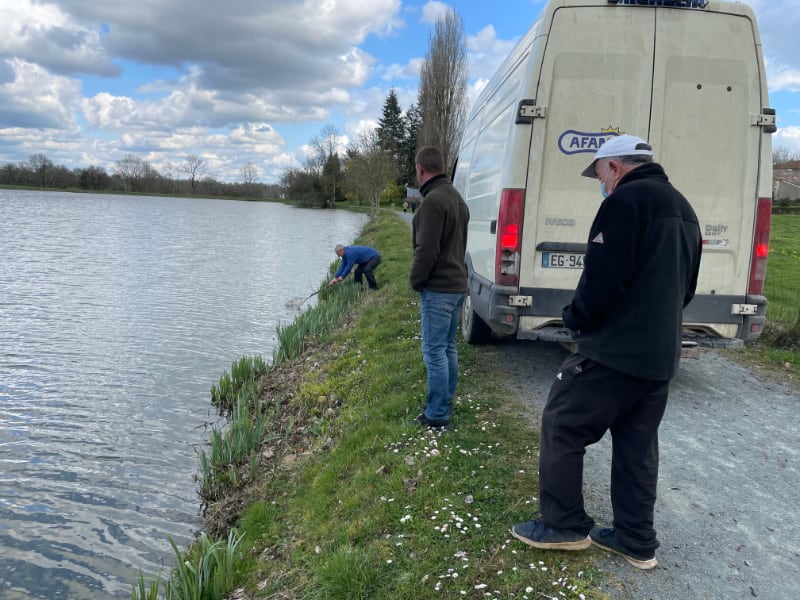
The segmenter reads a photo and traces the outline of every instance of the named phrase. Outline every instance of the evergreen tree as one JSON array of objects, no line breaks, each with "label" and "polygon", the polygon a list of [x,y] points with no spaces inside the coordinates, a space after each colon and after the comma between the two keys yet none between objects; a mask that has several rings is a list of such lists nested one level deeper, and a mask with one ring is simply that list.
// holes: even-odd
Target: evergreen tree
[{"label": "evergreen tree", "polygon": [[403,147],[406,136],[405,125],[401,108],[395,90],[391,89],[383,107],[382,117],[378,120],[377,134],[378,144],[381,150],[388,154],[395,164],[398,173],[404,173],[403,164],[404,164]]}]

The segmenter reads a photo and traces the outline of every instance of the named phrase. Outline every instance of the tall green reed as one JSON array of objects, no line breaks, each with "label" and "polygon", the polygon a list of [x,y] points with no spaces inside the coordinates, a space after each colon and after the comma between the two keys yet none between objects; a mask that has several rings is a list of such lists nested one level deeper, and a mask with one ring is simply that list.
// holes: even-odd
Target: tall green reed
[{"label": "tall green reed", "polygon": [[[211,600],[218,600],[235,588],[237,575],[235,569],[237,555],[236,550],[242,538],[234,528],[229,533],[227,540],[214,541],[203,533],[199,542],[188,552],[182,555],[173,540],[169,538],[177,563],[169,580],[164,581],[160,575],[148,584],[140,573],[138,583],[132,586],[132,600]],[[163,595],[159,594],[163,587]]]},{"label": "tall green reed", "polygon": [[244,390],[239,393],[236,401],[229,426],[224,430],[214,428],[211,435],[209,453],[202,451],[200,456],[201,468],[201,487],[200,494],[204,501],[209,502],[217,499],[230,490],[237,488],[242,483],[240,472],[242,466],[249,463],[250,475],[256,466],[256,451],[263,441],[268,419],[263,409],[261,400],[257,397],[253,398]]}]

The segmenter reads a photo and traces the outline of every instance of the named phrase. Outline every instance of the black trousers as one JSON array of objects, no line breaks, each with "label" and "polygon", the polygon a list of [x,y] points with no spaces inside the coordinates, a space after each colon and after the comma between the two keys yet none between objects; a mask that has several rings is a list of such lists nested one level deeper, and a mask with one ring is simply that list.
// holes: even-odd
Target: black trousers
[{"label": "black trousers", "polygon": [[612,438],[611,497],[614,520],[613,525],[621,542],[632,551],[649,554],[659,546],[653,526],[658,474],[658,429],[664,413],[668,395],[669,381],[656,381],[632,377],[599,364],[579,354],[571,354],[562,364],[552,385],[542,417],[540,459],[539,469],[541,516],[548,526],[588,534],[595,521],[585,512],[582,491],[585,447],[600,440],[608,429]]},{"label": "black trousers", "polygon": [[363,264],[358,264],[354,273],[354,282],[358,284],[362,284],[362,274],[366,279],[370,289],[376,289],[378,288],[374,274],[374,269],[381,263],[381,256],[378,255]]}]

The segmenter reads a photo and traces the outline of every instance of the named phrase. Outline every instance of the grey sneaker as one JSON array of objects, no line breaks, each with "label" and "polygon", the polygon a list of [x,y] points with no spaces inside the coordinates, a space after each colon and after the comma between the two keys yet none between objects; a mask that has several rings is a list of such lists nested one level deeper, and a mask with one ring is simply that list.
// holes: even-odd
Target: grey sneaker
[{"label": "grey sneaker", "polygon": [[510,531],[513,537],[533,547],[541,549],[570,550],[581,550],[589,548],[591,544],[590,536],[580,534],[568,529],[555,529],[548,526],[540,518],[522,523],[513,526]]},{"label": "grey sneaker", "polygon": [[611,528],[603,528],[596,526],[591,530],[590,535],[592,543],[599,547],[622,556],[627,562],[636,567],[643,570],[649,570],[655,568],[658,563],[654,553],[648,556],[631,551],[622,544],[616,535],[615,529]]}]

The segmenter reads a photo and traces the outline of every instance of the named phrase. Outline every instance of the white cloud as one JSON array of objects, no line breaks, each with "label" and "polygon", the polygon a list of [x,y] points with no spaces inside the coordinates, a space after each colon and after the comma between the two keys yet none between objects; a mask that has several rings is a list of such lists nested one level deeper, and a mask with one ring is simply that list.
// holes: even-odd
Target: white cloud
[{"label": "white cloud", "polygon": [[[292,122],[310,120],[325,120],[329,117],[328,107],[348,103],[350,99],[349,93],[335,87],[316,94],[310,91],[282,90],[231,94],[218,90],[203,89],[197,82],[201,75],[198,69],[194,69],[189,75],[173,85],[167,95],[153,100],[138,100],[101,93],[83,101],[83,112],[87,121],[94,127],[108,131],[155,130],[168,130],[196,125],[213,128],[231,127],[244,122]],[[162,82],[159,87],[166,89],[168,85]]]},{"label": "white cloud", "polygon": [[4,61],[0,60],[4,75],[0,82],[0,130],[5,127],[37,127],[51,129],[71,129],[76,123],[73,110],[78,104],[80,96],[80,87],[76,81],[62,76],[52,75],[40,66],[18,59],[11,59]]},{"label": "white cloud", "polygon": [[778,128],[780,129],[773,135],[772,144],[773,149],[784,148],[793,153],[800,153],[800,127],[796,126]]},{"label": "white cloud", "polygon": [[240,90],[264,87],[283,89],[295,87],[315,88],[344,87],[362,84],[373,59],[357,48],[370,34],[388,35],[401,25],[399,18],[400,0],[372,0],[366,4],[358,0],[307,0],[288,2],[281,0],[238,0],[222,8],[218,0],[179,0],[167,2],[160,0],[138,0],[134,3],[100,2],[93,0],[60,0],[64,9],[94,23],[110,23],[102,41],[110,54],[145,64],[178,67],[197,64],[200,68],[199,86],[220,89]]},{"label": "white cloud", "polygon": [[493,25],[487,25],[475,35],[467,37],[467,47],[469,59],[470,78],[489,78],[516,45],[519,39],[509,40],[498,39]]},{"label": "white cloud", "polygon": [[439,18],[444,17],[450,7],[446,4],[437,0],[429,0],[422,8],[421,22],[429,24],[435,24]]},{"label": "white cloud", "polygon": [[379,125],[376,119],[362,119],[361,120],[351,121],[346,124],[345,133],[349,144],[352,141],[357,141],[366,133],[374,129]]},{"label": "white cloud", "polygon": [[800,30],[800,11],[795,0],[746,0],[746,4],[750,5],[755,11],[757,16],[764,54],[766,59],[775,63],[778,67],[788,65],[796,65],[798,60],[797,43],[797,35]]},{"label": "white cloud", "polygon": [[393,64],[386,68],[381,78],[387,81],[392,81],[402,79],[411,79],[416,80],[418,79],[422,64],[425,60],[420,57],[412,58],[406,65]]},{"label": "white cloud", "polygon": [[767,79],[770,92],[786,91],[793,92],[800,92],[800,68],[796,68],[783,65],[775,64],[775,61],[765,59],[766,65]]},{"label": "white cloud", "polygon": [[15,57],[28,62],[35,63],[52,72],[60,74],[85,73],[107,76],[118,75],[121,69],[111,62],[103,46],[98,30],[82,26],[76,23],[55,4],[34,2],[30,0],[15,0],[0,3],[0,56]]}]

